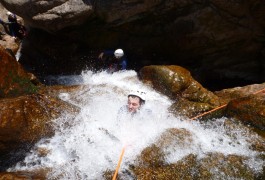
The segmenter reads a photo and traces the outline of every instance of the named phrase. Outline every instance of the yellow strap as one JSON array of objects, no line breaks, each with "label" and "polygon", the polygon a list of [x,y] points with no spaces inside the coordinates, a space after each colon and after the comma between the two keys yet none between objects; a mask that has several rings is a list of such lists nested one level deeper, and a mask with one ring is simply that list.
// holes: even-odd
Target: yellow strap
[{"label": "yellow strap", "polygon": [[112,179],[112,180],[116,180],[117,175],[122,161],[123,156],[125,151],[125,147],[123,147],[120,157],[118,163],[118,165],[117,165],[115,173]]}]

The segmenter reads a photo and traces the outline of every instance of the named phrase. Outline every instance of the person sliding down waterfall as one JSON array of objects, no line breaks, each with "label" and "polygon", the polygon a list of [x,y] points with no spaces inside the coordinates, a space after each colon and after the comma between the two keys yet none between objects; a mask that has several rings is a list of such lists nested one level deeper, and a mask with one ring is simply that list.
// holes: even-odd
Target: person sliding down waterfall
[{"label": "person sliding down waterfall", "polygon": [[104,68],[107,69],[107,72],[112,73],[121,70],[126,70],[127,68],[127,58],[126,58],[122,49],[118,49],[114,51],[112,50],[107,50],[99,54],[98,59],[103,60],[104,60]]},{"label": "person sliding down waterfall", "polygon": [[119,121],[122,117],[123,116],[130,115],[134,117],[137,117],[144,118],[141,116],[150,115],[152,114],[152,111],[149,109],[147,109],[143,106],[145,105],[146,97],[145,98],[146,92],[136,91],[134,92],[129,93],[128,98],[127,105],[122,106],[119,111],[118,113],[118,117]]}]

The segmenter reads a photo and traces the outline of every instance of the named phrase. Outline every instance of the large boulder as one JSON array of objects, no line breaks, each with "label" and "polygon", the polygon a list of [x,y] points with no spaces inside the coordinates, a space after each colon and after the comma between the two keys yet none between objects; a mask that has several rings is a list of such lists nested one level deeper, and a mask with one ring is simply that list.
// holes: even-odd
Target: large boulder
[{"label": "large boulder", "polygon": [[25,71],[22,66],[18,63],[13,55],[12,51],[8,51],[1,46],[0,47],[0,98],[7,97],[16,97],[25,94],[32,94],[37,92],[38,90],[38,86],[37,88],[38,81],[34,75]]},{"label": "large boulder", "polygon": [[74,116],[79,110],[78,108],[63,101],[58,98],[47,95],[41,94],[35,94],[31,95],[22,96],[15,98],[8,98],[0,100],[0,107],[1,111],[0,116],[1,121],[0,122],[0,171],[6,169],[4,168],[10,167],[19,161],[21,161],[27,152],[32,148],[34,144],[42,138],[51,137],[54,133],[54,126],[53,121],[60,117],[65,113],[69,114]]},{"label": "large boulder", "polygon": [[44,29],[48,31],[57,31],[63,28],[70,26],[82,24],[86,20],[90,17],[93,11],[92,7],[92,3],[88,0],[82,1],[84,0],[58,0],[48,1],[50,0],[42,1],[16,0],[4,0],[0,2],[6,7],[6,8],[19,15],[23,17],[27,24],[33,27],[40,28]]},{"label": "large boulder", "polygon": [[219,105],[220,105],[220,101],[218,97],[211,92],[206,89],[199,83],[193,79],[189,71],[179,66],[157,66],[151,65],[153,66],[146,66],[140,70],[140,76],[144,82],[151,85],[155,89],[164,94],[168,96],[176,102],[171,106],[171,111],[178,114],[186,115],[190,117],[201,112],[207,111]]},{"label": "large boulder", "polygon": [[50,136],[53,134],[52,121],[60,116],[63,112],[67,112],[72,114],[77,112],[77,108],[59,99],[52,97],[48,95],[38,94],[31,95],[21,96],[17,98],[8,98],[0,100],[0,107],[1,111],[0,116],[1,121],[0,126],[0,153],[1,155],[15,149],[21,145],[29,143],[31,144],[37,141],[41,138]]}]

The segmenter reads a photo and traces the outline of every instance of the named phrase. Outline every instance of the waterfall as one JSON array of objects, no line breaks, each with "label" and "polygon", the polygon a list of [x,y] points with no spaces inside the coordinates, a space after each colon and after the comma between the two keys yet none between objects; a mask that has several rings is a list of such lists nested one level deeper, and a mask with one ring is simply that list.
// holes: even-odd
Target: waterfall
[{"label": "waterfall", "polygon": [[[213,121],[202,123],[195,121],[190,121],[182,117],[175,117],[166,110],[172,103],[170,99],[144,84],[138,79],[136,71],[126,71],[109,74],[107,72],[93,73],[88,71],[77,77],[64,77],[56,79],[66,84],[73,83],[86,85],[85,88],[74,94],[63,93],[59,94],[61,99],[80,107],[81,111],[77,116],[66,114],[53,121],[56,132],[53,137],[40,140],[22,162],[9,169],[9,171],[30,171],[40,169],[49,169],[48,179],[102,179],[103,173],[107,170],[115,171],[122,148],[126,147],[125,152],[120,171],[125,171],[130,165],[135,163],[135,159],[141,152],[145,148],[155,142],[166,129],[171,128],[186,129],[192,136],[193,141],[189,145],[184,147],[178,146],[178,141],[165,150],[167,163],[173,163],[180,160],[190,154],[196,154],[199,158],[203,158],[208,152],[218,152],[225,155],[234,154],[248,157],[247,166],[256,171],[262,171],[263,160],[255,159],[259,152],[249,149],[251,138],[243,129],[233,129],[228,133],[234,136],[229,136],[224,126],[225,118],[217,119]],[[129,92],[135,90],[146,91],[146,101],[145,108],[152,110],[152,114],[144,114],[140,117],[125,116],[119,119],[117,113],[121,107],[127,103],[127,96]],[[46,153],[40,154],[43,149]]]},{"label": "waterfall", "polygon": [[19,44],[19,48],[15,55],[16,60],[19,61],[19,60],[21,56],[22,42]]}]

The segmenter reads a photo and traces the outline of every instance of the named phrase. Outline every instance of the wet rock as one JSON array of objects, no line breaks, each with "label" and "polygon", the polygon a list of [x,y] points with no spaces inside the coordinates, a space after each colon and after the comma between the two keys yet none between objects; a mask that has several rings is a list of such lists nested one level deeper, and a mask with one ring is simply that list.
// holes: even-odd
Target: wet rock
[{"label": "wet rock", "polygon": [[15,179],[18,180],[30,180],[33,178],[29,175],[28,175],[17,173],[10,173],[4,172],[6,173],[0,173],[0,179],[11,180]]},{"label": "wet rock", "polygon": [[12,56],[16,56],[15,55],[17,52],[19,48],[19,44],[20,44],[16,39],[6,34],[2,35],[1,34],[0,41],[0,45],[4,48],[9,51],[9,52]]},{"label": "wet rock", "polygon": [[0,47],[0,98],[7,97],[15,97],[26,94],[32,94],[37,92],[39,88],[35,85],[38,81],[34,75],[25,71],[23,68],[10,53],[1,46]]},{"label": "wet rock", "polygon": [[245,158],[240,156],[234,155],[230,155],[226,156],[222,154],[215,153],[211,153],[204,156],[206,157],[200,159],[195,155],[191,154],[187,156],[181,160],[175,163],[163,166],[157,167],[135,167],[133,170],[137,179],[145,180],[150,179],[210,179],[225,179],[229,178],[236,179],[236,178],[243,179],[255,179],[255,175],[250,169],[245,166],[244,162]]},{"label": "wet rock", "polygon": [[[4,20],[6,16],[6,11],[7,11],[0,2],[0,19]],[[3,32],[5,31],[3,26],[0,24],[0,32],[4,33]]]},{"label": "wet rock", "polygon": [[[195,159],[193,154],[188,157],[184,158],[185,163],[179,163],[178,165],[174,164],[169,164],[166,162],[167,148],[186,148],[191,144],[193,140],[192,140],[190,132],[185,129],[177,129],[173,128],[165,131],[156,142],[152,145],[144,149],[141,153],[136,160],[136,165],[131,169],[136,177],[136,179],[179,179],[189,171],[187,170],[194,167],[188,165],[194,164]],[[187,162],[191,160],[193,162]]]},{"label": "wet rock", "polygon": [[193,115],[212,109],[217,106],[220,105],[219,98],[211,92],[204,88],[198,82],[193,79],[189,71],[179,66],[146,66],[140,70],[140,76],[144,82],[151,85],[155,89],[168,96],[172,99],[176,101],[171,107],[171,111],[177,114],[184,115],[191,117]]},{"label": "wet rock", "polygon": [[[170,164],[166,159],[168,149],[185,151],[185,149],[190,149],[193,143],[193,138],[191,133],[185,129],[177,129],[173,128],[165,131],[158,139],[155,143],[143,150],[136,160],[135,166],[132,166],[130,170],[134,173],[136,179],[141,179],[145,180],[150,179],[225,179],[229,178],[236,179],[254,179],[259,176],[251,169],[245,165],[245,161],[250,160],[246,157],[234,154],[224,155],[226,154],[212,152],[210,153],[204,153],[204,155],[200,157],[193,153],[188,154],[181,159]],[[249,137],[250,148],[260,152],[264,152],[264,138],[258,137],[253,131],[246,127],[231,120],[226,120],[224,126],[227,132],[226,133],[229,137],[233,137],[237,133],[238,128],[242,130],[241,128],[245,129],[245,136]]]},{"label": "wet rock", "polygon": [[138,161],[137,162],[140,166],[145,167],[159,167],[165,165],[164,153],[162,152],[160,148],[155,145],[152,145],[146,148],[142,151]]},{"label": "wet rock", "polygon": [[[224,123],[224,127],[226,131],[226,133],[229,137],[233,137],[238,133],[237,130],[240,129],[244,132],[244,136],[248,137],[247,142],[251,144],[249,148],[250,149],[259,152],[265,152],[265,134],[259,131],[252,127],[246,126],[240,121],[234,120],[236,119],[230,120],[232,119],[227,119]],[[265,159],[264,157],[263,159]]]},{"label": "wet rock", "polygon": [[164,148],[165,149],[169,147],[170,146],[174,145],[182,148],[186,148],[190,146],[192,143],[193,142],[192,135],[189,131],[183,128],[179,129],[173,128],[169,129],[168,129],[163,133],[162,134],[158,140],[156,144],[160,147]]},{"label": "wet rock", "polygon": [[81,100],[74,96],[81,92],[83,92],[84,89],[88,89],[89,88],[85,85],[73,85],[69,86],[59,85],[55,85],[53,86],[46,86],[40,89],[39,92],[42,94],[47,94],[47,95],[60,98],[62,100],[66,101],[70,101],[76,104],[79,104]]},{"label": "wet rock", "polygon": [[46,148],[41,147],[40,146],[37,150],[38,153],[37,153],[40,157],[44,157],[48,155],[50,152],[50,150]]},{"label": "wet rock", "polygon": [[223,100],[222,104],[228,103],[230,101],[234,99],[245,97],[251,95],[257,94],[258,96],[261,95],[261,96],[264,95],[265,91],[265,83],[261,83],[263,84],[254,84],[241,87],[230,88],[228,89],[224,89],[220,91],[215,91],[214,94],[218,96],[222,100]]},{"label": "wet rock", "polygon": [[0,179],[3,180],[45,180],[46,178],[46,177],[39,174],[40,175],[33,175],[32,173],[22,172],[0,172]]},{"label": "wet rock", "polygon": [[[108,170],[103,173],[104,180],[111,180],[115,173],[115,171]],[[119,177],[116,178],[119,179]]]},{"label": "wet rock", "polygon": [[150,84],[157,90],[166,95],[167,95],[173,99],[177,99],[181,97],[186,99],[190,101],[197,102],[209,103],[211,105],[219,105],[218,97],[213,94],[213,93],[202,87],[203,86],[193,79],[189,71],[182,67],[178,66],[156,66],[146,66],[140,70],[140,76],[142,80],[148,84]]},{"label": "wet rock", "polygon": [[27,24],[31,25],[31,26],[39,28],[43,28],[49,31],[56,31],[68,26],[78,25],[82,23],[89,18],[94,10],[93,10],[91,1],[73,0],[38,1],[11,0],[5,1],[5,0],[1,2],[6,8],[19,15],[23,17]]},{"label": "wet rock", "polygon": [[164,179],[162,180],[171,179],[195,179],[196,175],[193,173],[192,173],[194,170],[194,166],[196,166],[196,156],[192,155],[190,155],[186,157],[181,161],[175,164],[169,164],[164,166],[152,168],[153,167],[146,168],[136,167],[134,170],[134,174],[135,172],[136,179],[146,180],[151,179]]},{"label": "wet rock", "polygon": [[244,122],[246,124],[250,124],[260,129],[264,129],[264,120],[263,111],[264,105],[265,87],[265,83],[261,83],[263,84],[255,84],[242,87],[237,87],[214,92],[222,101],[222,104],[227,104],[229,105],[225,107],[225,112],[223,113],[228,116],[233,117],[240,121]]},{"label": "wet rock", "polygon": [[77,108],[65,102],[53,97],[47,95],[35,94],[31,95],[22,96],[15,98],[4,99],[0,100],[0,106],[1,112],[0,117],[1,121],[0,126],[0,151],[2,155],[16,149],[22,145],[32,145],[41,138],[50,136],[54,133],[52,124],[52,120],[58,118],[62,113],[67,112],[73,114],[79,110]]},{"label": "wet rock", "polygon": [[159,167],[163,166],[167,164],[166,161],[165,157],[167,153],[168,148],[188,148],[191,144],[193,141],[190,132],[185,129],[177,129],[173,128],[171,129],[167,129],[159,138],[154,144],[144,149],[136,160],[138,165],[142,167]]},{"label": "wet rock", "polygon": [[205,158],[201,159],[198,164],[199,168],[198,172],[197,177],[203,179],[210,176],[211,177],[215,179],[225,179],[229,177],[234,179],[238,178],[247,179],[253,179],[255,178],[255,174],[249,168],[245,166],[244,161],[246,160],[245,157],[240,156],[236,155],[228,155],[226,156],[222,154],[216,153],[208,153]]},{"label": "wet rock", "polygon": [[226,109],[227,113],[228,116],[233,117],[247,124],[250,124],[262,130],[265,130],[265,96],[258,96],[252,95],[254,96],[249,96],[241,98],[236,99],[229,102]]}]

